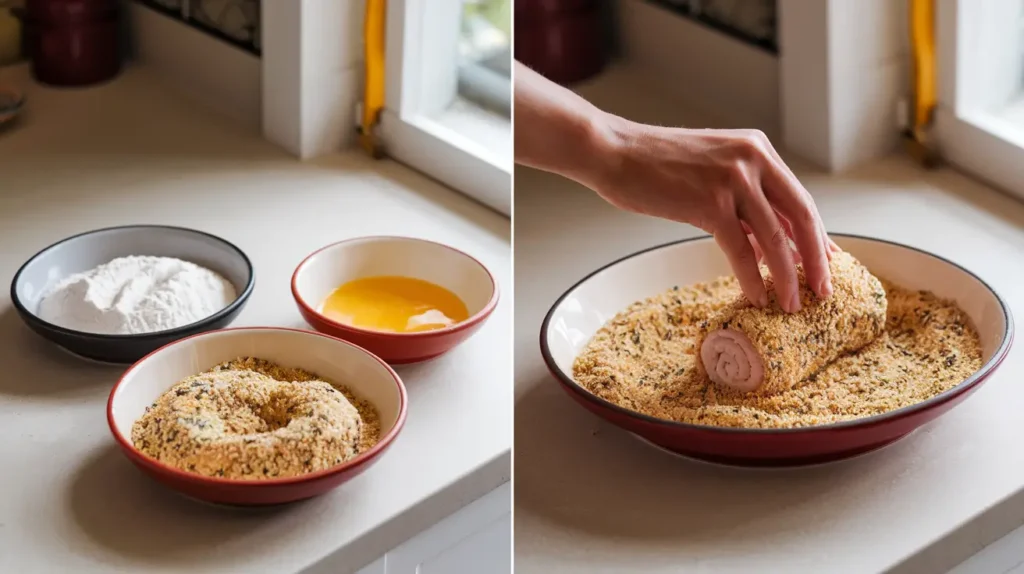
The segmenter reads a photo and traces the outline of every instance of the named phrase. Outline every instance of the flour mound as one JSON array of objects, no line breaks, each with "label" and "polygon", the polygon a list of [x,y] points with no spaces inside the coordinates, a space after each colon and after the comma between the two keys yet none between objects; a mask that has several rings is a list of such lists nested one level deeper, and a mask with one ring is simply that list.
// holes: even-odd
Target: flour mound
[{"label": "flour mound", "polygon": [[66,277],[45,294],[39,305],[38,314],[43,320],[69,329],[100,334],[135,334],[156,332],[184,326],[213,315],[228,306],[237,296],[234,285],[214,272],[189,262],[173,258],[146,256],[129,256],[115,259],[92,270]]}]

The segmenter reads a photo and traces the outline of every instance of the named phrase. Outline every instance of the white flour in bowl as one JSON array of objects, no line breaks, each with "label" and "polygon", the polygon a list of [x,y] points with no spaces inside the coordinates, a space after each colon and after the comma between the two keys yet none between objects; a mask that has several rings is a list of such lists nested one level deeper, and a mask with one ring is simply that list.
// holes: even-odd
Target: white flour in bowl
[{"label": "white flour in bowl", "polygon": [[213,315],[233,302],[237,295],[233,285],[217,273],[189,262],[173,258],[146,256],[129,256],[112,260],[89,271],[67,277],[46,293],[39,304],[38,316],[46,321],[69,329],[91,333],[124,335],[156,332],[184,326]]}]

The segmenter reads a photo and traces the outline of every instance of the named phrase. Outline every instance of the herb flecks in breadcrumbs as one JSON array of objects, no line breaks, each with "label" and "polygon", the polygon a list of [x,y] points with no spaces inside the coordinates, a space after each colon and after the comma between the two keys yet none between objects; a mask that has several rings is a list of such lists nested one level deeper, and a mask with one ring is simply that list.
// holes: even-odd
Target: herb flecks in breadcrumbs
[{"label": "herb flecks in breadcrumbs", "polygon": [[929,292],[904,290],[883,280],[887,299],[886,332],[858,352],[842,357],[787,390],[767,396],[752,396],[724,391],[712,384],[697,366],[696,342],[702,331],[702,323],[734,301],[741,293],[735,277],[729,277],[702,284],[675,288],[644,301],[637,302],[613,318],[598,331],[574,363],[574,379],[592,393],[622,407],[660,419],[718,427],[785,428],[827,424],[881,414],[923,401],[958,385],[981,367],[980,339],[965,313],[951,301],[941,300]]},{"label": "herb flecks in breadcrumbs", "polygon": [[307,371],[287,368],[257,358],[240,358],[180,381],[150,406],[132,428],[132,443],[143,453],[173,467],[202,475],[235,479],[256,480],[297,476],[329,468],[352,458],[372,447],[379,439],[380,427],[378,415],[374,408],[342,386],[334,385]]}]

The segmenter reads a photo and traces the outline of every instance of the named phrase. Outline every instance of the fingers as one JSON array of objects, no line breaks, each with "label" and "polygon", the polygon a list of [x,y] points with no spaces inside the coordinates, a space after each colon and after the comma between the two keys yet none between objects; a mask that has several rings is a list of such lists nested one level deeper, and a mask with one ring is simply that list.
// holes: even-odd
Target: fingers
[{"label": "fingers", "polygon": [[829,261],[831,261],[833,253],[838,250],[838,246],[829,238],[823,222],[821,222],[821,233],[824,238],[826,242],[826,255]]},{"label": "fingers", "polygon": [[[759,264],[763,261],[764,253],[752,231],[745,223],[743,223],[744,231],[747,235],[750,242],[754,250],[757,260]],[[801,264],[801,258],[799,253],[794,247],[791,251],[791,256],[793,257],[794,263]],[[787,224],[783,218],[779,216],[784,228]]]},{"label": "fingers", "polygon": [[776,211],[775,214],[786,231],[792,256],[795,263],[802,263],[802,257],[793,240],[793,231],[792,224],[783,215]]},{"label": "fingers", "polygon": [[714,238],[725,253],[747,299],[757,307],[767,307],[768,300],[767,293],[759,270],[758,259],[754,250],[736,217],[722,219],[715,227]]},{"label": "fingers", "polygon": [[765,196],[791,226],[791,234],[802,259],[808,285],[817,296],[823,298],[831,296],[832,288],[828,262],[830,258],[829,240],[824,230],[824,226],[811,197],[773,150],[769,155],[769,164],[761,175]]},{"label": "fingers", "polygon": [[801,309],[796,270],[791,252],[788,236],[783,225],[763,194],[754,193],[740,206],[742,219],[747,222],[764,253],[764,257],[774,280],[776,294],[780,305],[786,312],[795,312]]},{"label": "fingers", "polygon": [[763,261],[764,253],[759,244],[756,238],[751,234],[753,233],[748,233],[747,237],[754,251],[756,260],[759,264]]}]

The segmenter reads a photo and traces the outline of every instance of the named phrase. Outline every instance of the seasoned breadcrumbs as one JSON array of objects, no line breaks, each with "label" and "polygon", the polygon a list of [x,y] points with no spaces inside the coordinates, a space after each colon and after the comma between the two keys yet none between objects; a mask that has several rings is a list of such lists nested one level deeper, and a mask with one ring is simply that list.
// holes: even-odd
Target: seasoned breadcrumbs
[{"label": "seasoned breadcrumbs", "polygon": [[[700,325],[704,335],[721,329],[732,329],[745,335],[759,356],[763,358],[764,381],[754,393],[768,395],[790,388],[843,355],[859,350],[879,337],[885,328],[887,300],[883,284],[849,253],[840,252],[833,255],[830,265],[833,294],[825,299],[818,299],[807,286],[802,266],[797,267],[802,309],[797,313],[786,313],[775,302],[764,309],[753,307],[745,297],[738,296],[728,305]],[[766,275],[766,289],[774,295],[774,282],[764,267],[761,272]],[[698,337],[695,349],[700,349],[704,337]],[[699,359],[695,364],[703,372],[704,364]]]},{"label": "seasoned breadcrumbs", "polygon": [[180,381],[152,404],[132,427],[132,442],[140,451],[170,466],[207,476],[253,480],[296,476],[329,468],[350,459],[372,447],[379,440],[379,418],[371,404],[356,397],[348,390],[301,369],[286,368],[258,358],[239,358]]},{"label": "seasoned breadcrumbs", "polygon": [[882,280],[887,299],[886,331],[866,347],[842,357],[788,389],[768,396],[723,391],[698,370],[695,344],[702,331],[702,324],[742,295],[735,276],[686,287],[678,287],[630,306],[601,327],[574,363],[574,379],[592,393],[622,407],[660,419],[718,427],[785,428],[827,424],[876,415],[920,402],[958,385],[981,367],[980,339],[965,313],[952,302],[923,291],[911,291]]}]

